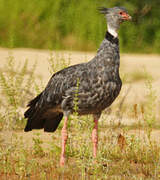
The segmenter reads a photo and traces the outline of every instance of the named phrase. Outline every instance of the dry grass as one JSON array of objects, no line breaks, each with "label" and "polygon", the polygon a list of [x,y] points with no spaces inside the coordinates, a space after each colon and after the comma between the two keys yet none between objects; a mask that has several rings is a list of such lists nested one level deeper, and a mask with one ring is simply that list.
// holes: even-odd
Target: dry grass
[{"label": "dry grass", "polygon": [[[16,51],[11,55],[10,54],[7,62],[5,56],[2,62],[6,60],[4,68],[0,67],[5,70],[0,74],[1,84],[1,94],[2,98],[0,102],[1,107],[0,114],[0,176],[2,180],[11,179],[51,180],[52,179],[97,179],[126,179],[130,180],[135,179],[159,179],[160,175],[160,138],[159,121],[159,104],[157,92],[155,85],[157,81],[157,73],[154,68],[149,70],[146,66],[146,70],[154,79],[145,76],[140,80],[135,78],[133,73],[129,73],[125,70],[133,69],[129,72],[134,72],[134,65],[130,66],[131,61],[125,64],[126,55],[124,55],[122,60],[121,75],[126,73],[134,79],[134,83],[130,85],[125,81],[121,94],[111,108],[105,111],[100,120],[99,125],[99,150],[96,164],[93,162],[92,153],[91,132],[93,125],[91,116],[78,117],[74,115],[71,116],[68,128],[69,132],[69,139],[67,145],[67,162],[64,168],[59,168],[59,160],[61,149],[61,130],[63,122],[60,125],[58,129],[54,134],[50,133],[45,133],[41,130],[37,130],[24,134],[23,129],[25,122],[23,115],[27,101],[40,91],[47,82],[42,81],[39,75],[41,73],[45,80],[50,76],[50,72],[52,72],[67,66],[71,63],[76,63],[75,61],[82,59],[86,61],[93,55],[87,54],[84,56],[75,53],[66,55],[65,53],[60,54],[47,52],[48,56],[42,51],[35,57],[44,57],[43,62],[41,58],[37,61],[37,65],[33,66],[35,61],[30,59],[24,64],[17,66],[16,62],[18,57],[14,54]],[[136,94],[141,94],[142,98],[135,98]],[[43,70],[38,68],[41,63]],[[26,52],[25,57],[30,56]],[[32,50],[31,54],[35,54]]]}]

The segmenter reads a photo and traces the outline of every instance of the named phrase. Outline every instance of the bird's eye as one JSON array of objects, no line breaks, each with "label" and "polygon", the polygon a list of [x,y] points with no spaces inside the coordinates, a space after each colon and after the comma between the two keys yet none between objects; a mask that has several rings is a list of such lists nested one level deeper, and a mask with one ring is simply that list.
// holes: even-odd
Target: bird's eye
[{"label": "bird's eye", "polygon": [[120,11],[119,14],[122,15],[123,15],[123,11]]}]

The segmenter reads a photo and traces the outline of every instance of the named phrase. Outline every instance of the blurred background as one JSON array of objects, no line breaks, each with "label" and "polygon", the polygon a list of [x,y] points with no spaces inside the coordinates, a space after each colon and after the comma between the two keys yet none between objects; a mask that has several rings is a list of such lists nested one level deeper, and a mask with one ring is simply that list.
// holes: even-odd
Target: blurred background
[{"label": "blurred background", "polygon": [[106,24],[104,16],[97,11],[97,8],[103,6],[107,7],[120,6],[126,7],[133,18],[133,22],[125,23],[121,26],[120,33],[121,52],[130,53],[160,53],[160,0],[140,0],[124,1],[114,0],[110,1],[94,0],[69,0],[71,1],[63,0],[20,0],[0,0],[0,46],[12,48],[20,47],[44,49],[67,50],[93,51],[97,49],[101,41],[103,40],[106,29]]}]

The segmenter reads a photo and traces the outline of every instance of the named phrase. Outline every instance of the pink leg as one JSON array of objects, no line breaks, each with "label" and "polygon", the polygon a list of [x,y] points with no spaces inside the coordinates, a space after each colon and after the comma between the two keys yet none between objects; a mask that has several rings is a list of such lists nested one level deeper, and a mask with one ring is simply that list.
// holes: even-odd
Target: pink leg
[{"label": "pink leg", "polygon": [[94,127],[92,132],[92,136],[93,148],[93,157],[96,158],[98,145],[98,120],[95,120],[94,118]]},{"label": "pink leg", "polygon": [[64,122],[64,124],[61,132],[62,138],[62,147],[60,161],[60,166],[64,166],[65,162],[65,147],[67,140],[68,136],[67,131],[67,125],[68,117],[65,117]]}]

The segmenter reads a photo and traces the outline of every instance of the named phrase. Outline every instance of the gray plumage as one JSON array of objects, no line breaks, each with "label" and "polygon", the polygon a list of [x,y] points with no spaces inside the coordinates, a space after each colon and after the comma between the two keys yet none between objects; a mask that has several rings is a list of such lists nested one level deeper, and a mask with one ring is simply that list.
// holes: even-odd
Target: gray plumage
[{"label": "gray plumage", "polygon": [[[33,129],[39,129],[44,128],[44,131],[52,132],[55,131],[64,115],[67,116],[74,111],[75,103],[76,100],[78,114],[80,115],[91,114],[99,116],[105,108],[109,107],[118,95],[120,91],[122,85],[121,80],[119,76],[119,66],[120,62],[118,38],[113,36],[107,31],[105,38],[102,43],[98,51],[96,56],[90,61],[86,63],[83,63],[68,67],[54,74],[51,78],[43,92],[34,99],[28,104],[29,108],[25,113],[25,118],[29,119],[28,120],[24,131],[29,131]],[[112,17],[117,28],[122,21],[123,20],[117,17],[117,24],[115,21],[113,14],[120,11],[125,11],[124,8],[120,8],[116,7],[115,9],[113,8],[108,9],[106,8],[101,8],[100,11],[106,14],[108,20],[108,24],[113,24]]]}]

